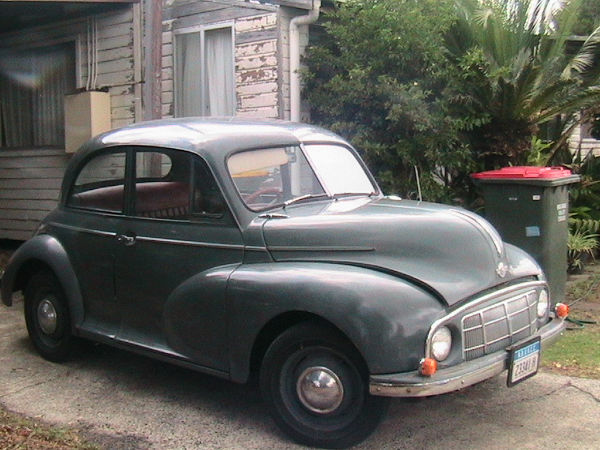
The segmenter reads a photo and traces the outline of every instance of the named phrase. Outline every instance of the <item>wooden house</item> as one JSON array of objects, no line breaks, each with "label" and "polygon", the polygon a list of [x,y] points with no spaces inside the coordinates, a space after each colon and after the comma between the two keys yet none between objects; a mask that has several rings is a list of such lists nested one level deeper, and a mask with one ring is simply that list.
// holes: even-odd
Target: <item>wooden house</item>
[{"label": "wooden house", "polygon": [[300,56],[308,41],[308,25],[318,17],[319,0],[79,0],[47,1],[0,1],[0,239],[24,240],[30,237],[43,217],[56,206],[64,168],[78,145],[98,132],[149,119],[196,115],[234,115],[242,117],[300,119],[299,81],[297,72]]}]

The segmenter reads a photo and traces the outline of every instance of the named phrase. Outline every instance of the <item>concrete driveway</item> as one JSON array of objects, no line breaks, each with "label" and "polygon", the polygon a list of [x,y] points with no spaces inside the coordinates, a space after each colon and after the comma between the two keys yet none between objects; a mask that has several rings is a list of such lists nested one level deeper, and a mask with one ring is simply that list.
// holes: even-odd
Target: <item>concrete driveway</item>
[{"label": "concrete driveway", "polygon": [[[77,360],[61,365],[48,362],[40,358],[28,342],[20,302],[11,308],[0,307],[0,401],[7,409],[55,424],[79,427],[98,443],[110,449],[153,448],[245,448],[298,448],[279,432],[266,412],[256,388],[238,385],[104,346],[93,346]],[[501,376],[463,391],[439,397],[413,401],[393,400],[387,418],[373,436],[359,447],[399,449],[508,448],[600,449],[600,381],[541,374],[511,389],[505,388],[505,379]]]}]

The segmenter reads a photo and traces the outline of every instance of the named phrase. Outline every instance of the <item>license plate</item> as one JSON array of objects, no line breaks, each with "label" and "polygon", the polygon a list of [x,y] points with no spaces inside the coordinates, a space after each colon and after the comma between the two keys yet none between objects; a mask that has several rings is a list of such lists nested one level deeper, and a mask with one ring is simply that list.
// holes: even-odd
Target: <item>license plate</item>
[{"label": "license plate", "polygon": [[508,387],[511,387],[520,382],[528,378],[533,376],[537,373],[539,364],[541,344],[540,343],[540,339],[539,337],[532,341],[529,341],[509,349],[509,369],[507,383]]}]

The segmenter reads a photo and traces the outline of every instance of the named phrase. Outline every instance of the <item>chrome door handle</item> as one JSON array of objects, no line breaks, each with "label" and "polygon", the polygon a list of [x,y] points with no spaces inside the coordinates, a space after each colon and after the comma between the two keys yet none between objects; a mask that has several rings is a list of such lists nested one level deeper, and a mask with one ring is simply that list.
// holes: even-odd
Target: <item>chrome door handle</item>
[{"label": "chrome door handle", "polygon": [[135,244],[136,239],[134,235],[128,235],[118,234],[120,235],[116,235],[116,241],[120,243],[125,245],[126,246],[131,246]]}]

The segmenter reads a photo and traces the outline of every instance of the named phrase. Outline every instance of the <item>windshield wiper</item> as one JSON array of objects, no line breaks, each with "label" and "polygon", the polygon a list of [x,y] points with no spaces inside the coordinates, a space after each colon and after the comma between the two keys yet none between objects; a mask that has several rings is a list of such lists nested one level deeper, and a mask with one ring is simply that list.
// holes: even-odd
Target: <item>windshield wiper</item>
[{"label": "windshield wiper", "polygon": [[307,194],[293,198],[288,200],[283,203],[283,208],[287,208],[286,207],[296,203],[302,201],[309,199],[327,197],[329,196],[325,193],[321,193],[317,194]]},{"label": "windshield wiper", "polygon": [[344,192],[340,193],[336,193],[331,196],[335,199],[342,197],[351,196],[362,196],[366,195],[366,196],[370,197],[376,194],[376,192]]}]

